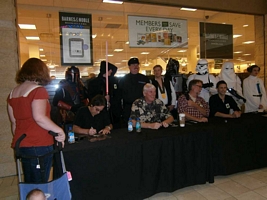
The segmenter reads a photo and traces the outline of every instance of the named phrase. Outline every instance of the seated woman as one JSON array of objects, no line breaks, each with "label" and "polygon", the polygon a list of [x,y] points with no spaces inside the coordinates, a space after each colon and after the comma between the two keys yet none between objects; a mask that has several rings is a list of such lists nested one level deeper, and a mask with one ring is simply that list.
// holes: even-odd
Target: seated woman
[{"label": "seated woman", "polygon": [[[211,96],[209,101],[210,111],[210,117],[214,116],[226,118],[238,118],[241,116],[241,112],[237,104],[233,98],[231,96],[227,95],[226,94],[227,89],[227,85],[225,81],[221,80],[216,85],[217,91],[218,89],[218,94],[213,95]],[[230,109],[234,110],[233,111],[233,113],[230,113]]]},{"label": "seated woman", "polygon": [[104,109],[106,102],[105,97],[102,95],[96,95],[89,104],[89,106],[80,108],[77,113],[76,117],[73,124],[73,131],[76,133],[87,135],[104,134],[109,134],[111,129],[113,128],[112,123],[111,125],[110,118],[108,112]]}]

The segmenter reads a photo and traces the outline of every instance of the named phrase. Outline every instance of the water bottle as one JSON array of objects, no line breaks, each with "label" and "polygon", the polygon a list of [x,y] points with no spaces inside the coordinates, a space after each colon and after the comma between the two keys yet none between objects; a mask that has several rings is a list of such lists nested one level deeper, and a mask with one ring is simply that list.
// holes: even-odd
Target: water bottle
[{"label": "water bottle", "polygon": [[68,137],[68,143],[71,144],[75,143],[75,138],[74,133],[71,126],[70,128],[69,126]]},{"label": "water bottle", "polygon": [[136,129],[136,132],[141,132],[141,127],[140,118],[137,118],[136,121],[136,127],[135,125]]},{"label": "water bottle", "polygon": [[128,123],[128,132],[132,132],[133,130],[133,125],[132,120],[133,119],[129,118]]}]

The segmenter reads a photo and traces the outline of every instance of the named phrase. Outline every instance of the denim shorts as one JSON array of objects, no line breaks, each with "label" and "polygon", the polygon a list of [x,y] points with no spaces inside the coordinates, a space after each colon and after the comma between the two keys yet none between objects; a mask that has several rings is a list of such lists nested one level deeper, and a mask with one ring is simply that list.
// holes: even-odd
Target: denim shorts
[{"label": "denim shorts", "polygon": [[[36,183],[47,182],[49,178],[50,170],[51,170],[53,154],[47,154],[49,155],[39,158],[23,158],[21,159],[24,176],[24,182],[27,183]],[[41,156],[53,151],[53,145],[49,146],[35,147],[23,147],[19,148],[20,152],[22,155],[31,156]]]}]

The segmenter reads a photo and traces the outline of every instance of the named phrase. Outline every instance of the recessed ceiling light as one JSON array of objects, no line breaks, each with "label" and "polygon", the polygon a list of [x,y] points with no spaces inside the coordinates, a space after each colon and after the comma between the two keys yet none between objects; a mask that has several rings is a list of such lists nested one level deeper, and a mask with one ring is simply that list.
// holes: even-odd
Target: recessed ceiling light
[{"label": "recessed ceiling light", "polygon": [[256,41],[245,41],[247,42],[243,42],[243,44],[251,44],[255,42]]},{"label": "recessed ceiling light", "polygon": [[128,41],[126,42],[125,43],[125,44],[129,44],[129,41]]},{"label": "recessed ceiling light", "polygon": [[235,34],[234,33],[233,38],[237,38],[243,36],[241,35]]},{"label": "recessed ceiling light", "polygon": [[41,39],[37,36],[26,36],[26,39],[29,40],[39,40]]},{"label": "recessed ceiling light", "polygon": [[118,4],[122,4],[123,2],[123,1],[109,0],[103,0],[103,3],[109,3]]},{"label": "recessed ceiling light", "polygon": [[39,51],[44,51],[44,49],[40,48]]},{"label": "recessed ceiling light", "polygon": [[92,37],[93,39],[97,37],[97,34],[93,34]]},{"label": "recessed ceiling light", "polygon": [[123,60],[120,62],[128,62],[128,60]]},{"label": "recessed ceiling light", "polygon": [[243,54],[243,56],[248,56],[252,54],[250,54]]},{"label": "recessed ceiling light", "polygon": [[39,55],[39,57],[45,57],[45,55]]},{"label": "recessed ceiling light", "polygon": [[232,52],[238,54],[242,53],[242,51],[241,51],[235,51],[237,52]]},{"label": "recessed ceiling light", "polygon": [[182,8],[179,10],[190,11],[196,11],[198,9],[190,8]]},{"label": "recessed ceiling light", "polygon": [[48,60],[46,59],[40,59],[44,62],[46,62]]},{"label": "recessed ceiling light", "polygon": [[243,27],[248,27],[249,25],[248,24],[244,24]]},{"label": "recessed ceiling light", "polygon": [[113,54],[109,54],[106,56],[110,57],[115,56]]},{"label": "recessed ceiling light", "polygon": [[115,65],[120,65],[122,63],[115,63]]},{"label": "recessed ceiling light", "polygon": [[36,28],[36,26],[32,24],[18,24],[21,30],[22,29],[30,29],[35,30]]},{"label": "recessed ceiling light", "polygon": [[123,49],[114,49],[115,52],[119,52],[123,51]]},{"label": "recessed ceiling light", "polygon": [[140,53],[146,55],[150,53],[151,52],[142,52]]},{"label": "recessed ceiling light", "polygon": [[188,50],[180,50],[176,52],[182,52],[180,53],[185,52]]}]

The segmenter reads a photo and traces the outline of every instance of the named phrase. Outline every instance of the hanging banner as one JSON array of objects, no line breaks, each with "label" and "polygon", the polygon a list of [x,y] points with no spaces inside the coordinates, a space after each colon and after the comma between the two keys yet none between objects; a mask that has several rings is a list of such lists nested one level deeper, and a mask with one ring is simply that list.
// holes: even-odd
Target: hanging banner
[{"label": "hanging banner", "polygon": [[61,65],[92,65],[93,61],[92,60],[92,18],[90,14],[85,14],[69,13],[59,12],[60,35],[61,53]]},{"label": "hanging banner", "polygon": [[200,22],[200,58],[209,59],[233,59],[233,29],[232,25],[220,24],[210,23]]},{"label": "hanging banner", "polygon": [[188,47],[187,20],[179,19],[160,18],[154,17],[128,16],[129,45],[131,47],[142,47],[146,48],[151,47],[175,47],[184,48]]}]

